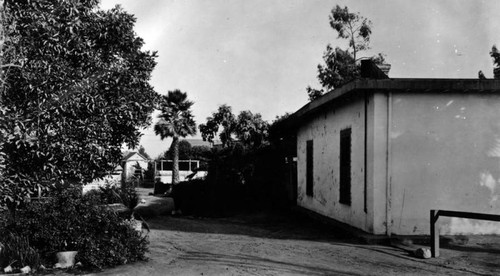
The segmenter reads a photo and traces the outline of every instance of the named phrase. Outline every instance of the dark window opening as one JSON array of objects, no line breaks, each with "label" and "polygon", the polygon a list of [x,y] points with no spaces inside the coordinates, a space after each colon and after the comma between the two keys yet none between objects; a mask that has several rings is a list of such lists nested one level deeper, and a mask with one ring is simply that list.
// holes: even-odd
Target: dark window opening
[{"label": "dark window opening", "polygon": [[308,140],[306,146],[306,195],[311,196],[313,196],[313,146],[313,142],[312,140]]},{"label": "dark window opening", "polygon": [[179,168],[179,170],[182,171],[189,171],[190,169],[190,161],[180,161],[178,162]]},{"label": "dark window opening", "polygon": [[351,132],[352,134],[351,128],[347,128],[340,131],[340,189],[339,193],[340,195],[339,202],[347,205],[351,205]]}]

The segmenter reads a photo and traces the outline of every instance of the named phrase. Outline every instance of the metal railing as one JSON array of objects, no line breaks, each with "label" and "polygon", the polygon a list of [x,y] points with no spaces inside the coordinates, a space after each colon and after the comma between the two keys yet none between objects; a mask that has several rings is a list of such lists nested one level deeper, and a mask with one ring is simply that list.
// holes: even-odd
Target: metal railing
[{"label": "metal railing", "polygon": [[489,214],[466,212],[455,211],[439,210],[430,210],[430,219],[431,251],[431,256],[435,258],[435,257],[439,257],[439,225],[437,225],[438,218],[441,216],[444,217],[451,217],[472,219],[481,220],[496,221],[500,221],[500,215]]}]

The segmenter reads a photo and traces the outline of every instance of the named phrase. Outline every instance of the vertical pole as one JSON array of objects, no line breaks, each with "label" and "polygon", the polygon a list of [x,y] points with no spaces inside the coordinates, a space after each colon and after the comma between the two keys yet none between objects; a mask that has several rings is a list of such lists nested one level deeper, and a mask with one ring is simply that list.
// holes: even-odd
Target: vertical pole
[{"label": "vertical pole", "polygon": [[364,165],[363,163],[364,169],[364,192],[363,196],[364,204],[364,212],[367,213],[367,183],[368,175],[367,170],[368,164],[367,159],[367,155],[368,151],[367,148],[368,141],[367,143],[368,137],[368,124],[367,126],[368,118],[368,113],[367,115],[368,107],[368,95],[365,91],[364,98],[365,96],[364,103]]},{"label": "vertical pole", "polygon": [[392,199],[392,154],[391,132],[392,122],[392,92],[388,91],[387,94],[387,122],[386,145],[386,151],[387,149],[386,156],[386,234],[390,237],[392,233]]},{"label": "vertical pole", "polygon": [[153,186],[156,181],[157,169],[156,160],[152,162],[154,162],[154,167],[153,182]]},{"label": "vertical pole", "polygon": [[435,258],[439,257],[439,227],[437,226],[438,212],[437,210],[430,210],[430,229],[431,241],[430,239],[431,247],[431,256]]}]

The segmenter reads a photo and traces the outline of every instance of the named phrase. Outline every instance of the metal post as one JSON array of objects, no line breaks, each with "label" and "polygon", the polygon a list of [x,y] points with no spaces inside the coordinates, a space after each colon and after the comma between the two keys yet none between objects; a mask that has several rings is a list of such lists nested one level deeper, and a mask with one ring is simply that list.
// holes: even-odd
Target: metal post
[{"label": "metal post", "polygon": [[431,241],[430,239],[431,247],[431,256],[435,258],[440,256],[439,255],[439,226],[437,225],[438,215],[438,211],[436,210],[430,210],[430,229]]}]

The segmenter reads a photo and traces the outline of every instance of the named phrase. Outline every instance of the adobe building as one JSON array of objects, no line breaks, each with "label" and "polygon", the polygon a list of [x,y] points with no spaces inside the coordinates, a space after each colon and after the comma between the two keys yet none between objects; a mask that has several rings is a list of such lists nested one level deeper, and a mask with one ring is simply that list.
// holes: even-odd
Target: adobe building
[{"label": "adobe building", "polygon": [[[362,67],[362,78],[349,83],[307,104],[281,123],[280,128],[288,130],[288,137],[294,140],[295,148],[287,160],[296,160],[296,180],[291,182],[297,206],[370,233],[384,235],[429,235],[429,210],[433,209],[500,214],[500,80],[458,79],[391,79],[366,62]],[[452,218],[440,218],[441,234],[471,234],[500,233],[500,223]]]}]

